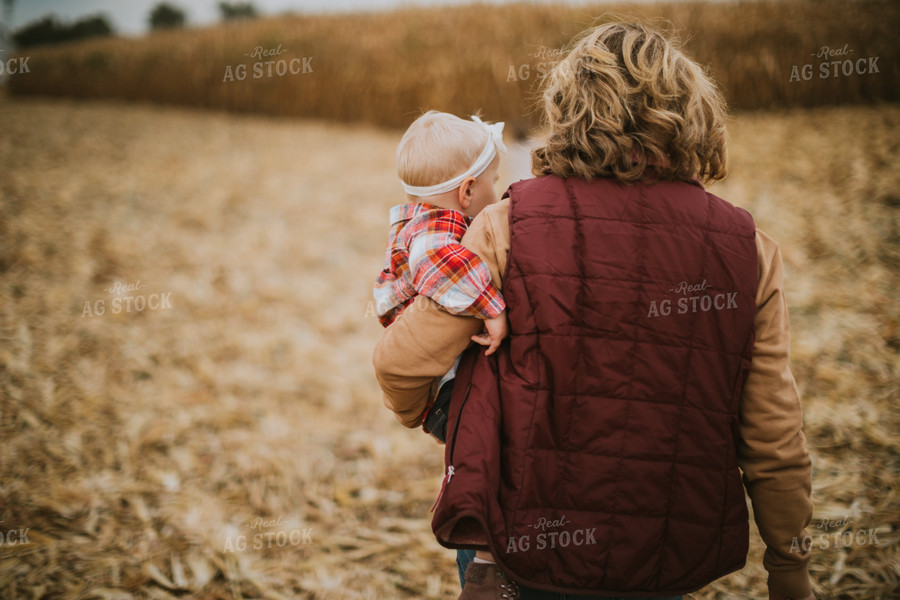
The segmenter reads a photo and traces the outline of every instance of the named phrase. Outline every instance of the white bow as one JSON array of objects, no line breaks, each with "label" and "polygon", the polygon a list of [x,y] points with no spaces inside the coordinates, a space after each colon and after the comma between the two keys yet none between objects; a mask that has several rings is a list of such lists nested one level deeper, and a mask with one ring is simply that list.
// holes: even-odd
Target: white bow
[{"label": "white bow", "polygon": [[507,149],[503,142],[502,135],[505,122],[499,122],[492,124],[486,124],[477,115],[472,115],[471,119],[480,125],[486,130],[490,137],[490,138],[501,152],[505,153]]}]

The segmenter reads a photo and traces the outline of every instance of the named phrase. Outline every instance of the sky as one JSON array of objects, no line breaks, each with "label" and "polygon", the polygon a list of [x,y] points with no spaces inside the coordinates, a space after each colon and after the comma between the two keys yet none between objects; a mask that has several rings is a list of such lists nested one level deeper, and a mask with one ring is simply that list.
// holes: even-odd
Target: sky
[{"label": "sky", "polygon": [[[14,0],[11,29],[16,30],[53,12],[62,22],[72,22],[87,16],[93,16],[103,13],[118,34],[134,35],[144,33],[147,29],[147,18],[151,9],[162,0]],[[382,10],[407,5],[430,6],[466,3],[471,0],[250,0],[262,15],[272,15],[287,12],[304,12],[309,13]],[[165,0],[183,9],[187,16],[188,25],[196,26],[209,24],[219,20],[218,0]],[[589,1],[596,4],[597,0],[567,0],[568,4],[583,4]],[[508,0],[481,0],[487,3],[502,4]],[[554,0],[535,0],[540,3],[552,3]]]}]

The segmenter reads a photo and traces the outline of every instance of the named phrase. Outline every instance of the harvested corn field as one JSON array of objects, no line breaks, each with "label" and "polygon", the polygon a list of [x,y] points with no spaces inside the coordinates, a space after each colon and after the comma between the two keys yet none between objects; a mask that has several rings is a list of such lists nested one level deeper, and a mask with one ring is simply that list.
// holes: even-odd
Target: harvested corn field
[{"label": "harvested corn field", "polygon": [[[341,599],[455,598],[459,591],[453,553],[439,547],[430,532],[429,511],[441,483],[442,449],[419,431],[404,430],[382,406],[369,357],[381,330],[370,304],[371,285],[383,258],[387,209],[402,199],[392,159],[400,131],[154,107],[36,99],[0,99],[0,528],[0,598],[268,598]],[[730,124],[732,175],[712,191],[747,209],[784,248],[794,370],[804,398],[806,430],[814,461],[813,575],[819,599],[889,599],[900,595],[900,411],[898,407],[900,239],[900,105],[740,114]],[[759,535],[752,533],[748,567],[689,597],[697,599],[765,598]]]}]

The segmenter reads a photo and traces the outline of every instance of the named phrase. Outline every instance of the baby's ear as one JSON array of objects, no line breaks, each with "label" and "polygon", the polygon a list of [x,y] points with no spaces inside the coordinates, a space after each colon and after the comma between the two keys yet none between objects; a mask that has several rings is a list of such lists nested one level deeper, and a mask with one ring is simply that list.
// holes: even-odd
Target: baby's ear
[{"label": "baby's ear", "polygon": [[467,177],[462,183],[459,188],[459,203],[464,208],[468,208],[471,203],[471,199],[476,179],[473,177]]}]

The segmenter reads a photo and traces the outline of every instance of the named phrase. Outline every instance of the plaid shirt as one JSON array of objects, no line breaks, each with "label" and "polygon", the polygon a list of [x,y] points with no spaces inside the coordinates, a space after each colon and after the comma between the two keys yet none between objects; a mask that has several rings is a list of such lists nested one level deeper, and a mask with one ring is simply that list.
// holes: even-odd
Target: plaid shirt
[{"label": "plaid shirt", "polygon": [[411,203],[394,206],[390,212],[390,233],[384,268],[376,279],[374,294],[379,321],[386,327],[420,294],[429,297],[452,314],[477,316],[484,319],[497,317],[505,308],[503,298],[492,282],[489,270],[480,257],[460,244],[461,239],[467,229],[470,219],[458,211],[445,209],[422,203]]}]

